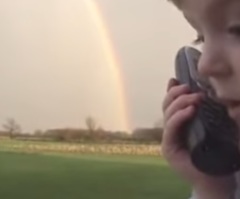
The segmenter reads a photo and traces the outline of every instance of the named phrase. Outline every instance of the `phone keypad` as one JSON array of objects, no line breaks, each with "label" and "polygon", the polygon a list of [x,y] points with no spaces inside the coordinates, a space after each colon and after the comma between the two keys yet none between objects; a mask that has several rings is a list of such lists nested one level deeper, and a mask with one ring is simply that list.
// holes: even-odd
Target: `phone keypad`
[{"label": "phone keypad", "polygon": [[204,100],[200,107],[200,116],[204,126],[207,132],[214,136],[215,135],[221,136],[225,138],[228,137],[229,139],[230,135],[234,135],[236,134],[236,130],[235,126],[233,122],[229,117],[227,112],[224,106],[220,104],[209,98],[205,99],[207,100]]}]

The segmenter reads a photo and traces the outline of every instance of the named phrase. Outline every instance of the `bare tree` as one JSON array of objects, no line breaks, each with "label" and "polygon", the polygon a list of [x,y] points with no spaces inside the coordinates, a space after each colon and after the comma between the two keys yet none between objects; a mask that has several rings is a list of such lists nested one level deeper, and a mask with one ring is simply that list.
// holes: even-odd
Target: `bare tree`
[{"label": "bare tree", "polygon": [[96,129],[97,129],[97,124],[95,119],[91,117],[87,117],[85,123],[86,121],[86,125],[89,131],[91,137],[92,135],[94,137]]},{"label": "bare tree", "polygon": [[7,119],[5,124],[3,124],[3,127],[6,132],[7,130],[7,134],[8,133],[10,138],[12,139],[14,136],[15,135],[21,132],[21,128],[19,124],[14,120],[16,119],[10,118],[8,119]]}]

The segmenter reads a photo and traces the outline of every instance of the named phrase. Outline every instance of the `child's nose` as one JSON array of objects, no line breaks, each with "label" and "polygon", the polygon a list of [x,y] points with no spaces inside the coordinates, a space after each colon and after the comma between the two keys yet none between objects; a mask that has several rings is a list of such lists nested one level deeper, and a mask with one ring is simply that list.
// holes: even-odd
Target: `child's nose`
[{"label": "child's nose", "polygon": [[224,52],[225,51],[220,48],[217,48],[216,46],[213,48],[207,48],[209,49],[204,48],[201,55],[198,66],[198,70],[199,74],[205,77],[216,77],[225,76],[229,74],[230,70],[230,66],[225,57],[226,56]]}]

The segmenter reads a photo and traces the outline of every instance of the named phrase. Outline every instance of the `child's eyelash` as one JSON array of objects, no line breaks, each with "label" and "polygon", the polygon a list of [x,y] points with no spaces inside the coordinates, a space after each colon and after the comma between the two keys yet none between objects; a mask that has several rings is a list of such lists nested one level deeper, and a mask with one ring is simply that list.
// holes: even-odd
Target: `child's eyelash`
[{"label": "child's eyelash", "polygon": [[195,45],[196,45],[200,44],[204,42],[204,37],[200,35],[199,34],[195,40],[194,39],[192,43]]}]

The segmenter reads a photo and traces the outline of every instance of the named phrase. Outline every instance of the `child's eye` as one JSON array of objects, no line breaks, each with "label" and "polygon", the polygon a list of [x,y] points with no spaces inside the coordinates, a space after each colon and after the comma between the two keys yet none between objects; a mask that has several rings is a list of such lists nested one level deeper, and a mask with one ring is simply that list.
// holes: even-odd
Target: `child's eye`
[{"label": "child's eye", "polygon": [[197,36],[197,37],[193,42],[194,45],[196,45],[200,44],[204,42],[204,37],[200,35]]},{"label": "child's eye", "polygon": [[236,26],[229,27],[228,32],[233,35],[239,37],[240,37],[240,25],[236,25]]}]

